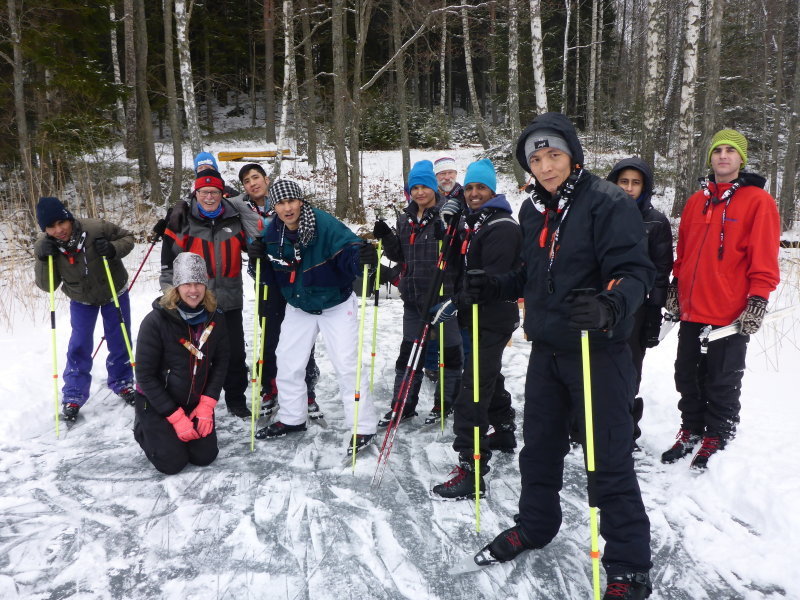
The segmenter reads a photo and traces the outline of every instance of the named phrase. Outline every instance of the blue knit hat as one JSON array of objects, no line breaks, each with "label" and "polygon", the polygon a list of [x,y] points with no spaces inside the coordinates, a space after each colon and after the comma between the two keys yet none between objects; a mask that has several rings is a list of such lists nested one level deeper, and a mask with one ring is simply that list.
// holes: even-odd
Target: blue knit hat
[{"label": "blue knit hat", "polygon": [[408,175],[408,181],[407,186],[410,191],[416,185],[422,185],[436,192],[438,187],[438,183],[433,170],[433,165],[431,161],[427,160],[422,160],[415,163],[412,167]]},{"label": "blue knit hat", "polygon": [[194,165],[196,174],[200,166],[207,165],[213,167],[214,171],[219,171],[217,163],[212,153],[206,152],[199,152],[194,159]]},{"label": "blue knit hat", "polygon": [[464,188],[471,183],[481,183],[485,185],[494,192],[496,191],[496,173],[495,168],[490,159],[485,158],[468,165],[463,183]]},{"label": "blue knit hat", "polygon": [[40,227],[41,231],[45,231],[46,227],[51,225],[60,220],[69,220],[74,221],[74,217],[71,213],[57,197],[41,197],[37,203],[36,212],[37,220]]}]

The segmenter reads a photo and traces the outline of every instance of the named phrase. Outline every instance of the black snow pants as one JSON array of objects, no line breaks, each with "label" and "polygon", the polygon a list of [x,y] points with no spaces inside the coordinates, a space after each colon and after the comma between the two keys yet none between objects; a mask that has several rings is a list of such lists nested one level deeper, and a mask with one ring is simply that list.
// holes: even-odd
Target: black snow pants
[{"label": "black snow pants", "polygon": [[505,390],[504,383],[505,379],[501,372],[503,352],[512,334],[499,333],[488,329],[479,328],[479,349],[478,353],[479,385],[479,402],[474,402],[474,372],[472,355],[464,366],[461,389],[455,401],[453,430],[455,435],[453,448],[459,455],[461,459],[473,460],[474,440],[474,428],[478,425],[480,437],[481,471],[483,475],[489,471],[489,461],[492,455],[487,435],[489,424],[496,427],[514,418],[514,414],[511,408],[511,395]]},{"label": "black snow pants", "polygon": [[169,475],[178,473],[190,463],[199,466],[206,466],[213,462],[218,454],[216,428],[206,437],[188,442],[184,442],[179,439],[173,427],[166,419],[147,406],[147,399],[137,392],[135,404],[134,438],[139,444],[148,459],[158,471]]},{"label": "black snow pants", "polygon": [[733,437],[739,422],[741,385],[745,364],[749,335],[735,334],[709,343],[705,354],[701,353],[700,332],[705,325],[691,322],[681,322],[675,368],[675,378],[676,388],[681,397],[678,404],[682,420],[682,427],[694,433],[720,437],[727,440]]},{"label": "black snow pants", "polygon": [[[648,571],[651,565],[649,520],[644,507],[632,457],[633,422],[631,413],[634,385],[633,365],[627,343],[620,343],[591,349],[593,428],[595,459],[595,502],[600,512],[600,533],[606,542],[602,561],[608,577],[630,572]],[[526,381],[523,434],[524,446],[520,454],[521,490],[519,505],[520,523],[527,539],[536,547],[543,547],[556,536],[562,521],[559,493],[563,486],[564,459],[570,449],[570,427],[574,419],[585,450],[585,430],[582,361],[580,350],[566,353],[534,347],[529,362]]]}]

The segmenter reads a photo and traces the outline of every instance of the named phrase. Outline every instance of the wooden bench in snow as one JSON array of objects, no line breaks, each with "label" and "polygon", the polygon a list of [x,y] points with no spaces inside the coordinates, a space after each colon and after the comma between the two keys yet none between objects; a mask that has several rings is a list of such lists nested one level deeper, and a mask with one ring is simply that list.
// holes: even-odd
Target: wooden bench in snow
[{"label": "wooden bench in snow", "polygon": [[[252,150],[230,151],[224,151],[218,152],[217,158],[221,161],[238,161],[262,158],[274,158],[278,155],[279,151],[276,149],[272,150]],[[283,149],[279,152],[285,157],[292,159],[290,149]]]}]

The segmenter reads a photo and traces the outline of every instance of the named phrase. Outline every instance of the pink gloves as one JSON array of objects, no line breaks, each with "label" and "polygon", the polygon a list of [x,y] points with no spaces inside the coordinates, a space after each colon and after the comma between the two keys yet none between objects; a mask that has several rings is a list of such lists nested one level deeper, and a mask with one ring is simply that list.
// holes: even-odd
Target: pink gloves
[{"label": "pink gloves", "polygon": [[196,417],[198,420],[196,430],[200,437],[206,437],[214,430],[214,409],[218,401],[210,397],[204,395],[200,397],[198,405],[189,416],[190,421]]},{"label": "pink gloves", "polygon": [[200,438],[200,434],[195,429],[190,419],[186,415],[183,408],[179,408],[167,417],[166,416],[168,422],[172,425],[179,439],[184,442],[195,440]]}]

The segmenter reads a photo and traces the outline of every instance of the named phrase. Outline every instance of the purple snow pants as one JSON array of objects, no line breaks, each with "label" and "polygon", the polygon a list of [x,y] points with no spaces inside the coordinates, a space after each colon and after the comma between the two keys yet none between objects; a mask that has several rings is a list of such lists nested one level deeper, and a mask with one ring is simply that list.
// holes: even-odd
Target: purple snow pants
[{"label": "purple snow pants", "polygon": [[[116,393],[133,382],[133,374],[119,319],[119,315],[113,301],[101,306],[90,305],[70,300],[70,317],[72,330],[67,353],[67,363],[63,374],[62,403],[73,403],[83,406],[90,394],[93,345],[93,335],[98,313],[102,316],[105,337],[109,352],[106,362],[109,388]],[[129,337],[131,331],[130,304],[127,290],[117,296]]]}]

